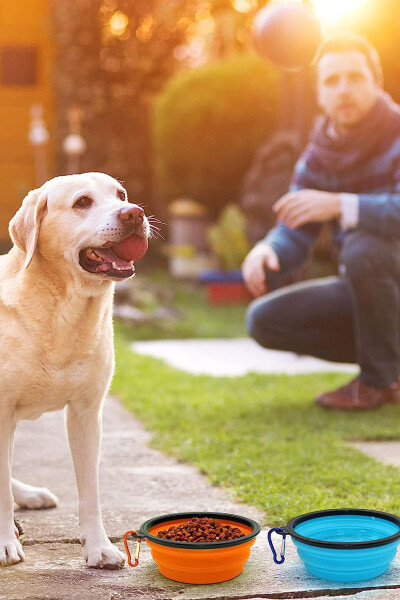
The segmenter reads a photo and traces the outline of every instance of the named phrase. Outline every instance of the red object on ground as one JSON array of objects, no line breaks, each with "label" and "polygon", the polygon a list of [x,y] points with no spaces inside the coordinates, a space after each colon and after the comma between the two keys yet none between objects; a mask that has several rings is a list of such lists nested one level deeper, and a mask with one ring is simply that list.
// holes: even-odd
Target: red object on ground
[{"label": "red object on ground", "polygon": [[282,68],[292,70],[301,68],[310,64],[322,39],[320,23],[311,5],[301,3],[289,2],[281,4],[270,4],[258,12],[253,23],[253,39],[256,50],[263,56]]},{"label": "red object on ground", "polygon": [[252,300],[253,297],[242,282],[238,281],[234,281],[230,282],[207,282],[207,299],[210,304],[214,305],[221,304],[246,303]]},{"label": "red object on ground", "polygon": [[148,247],[148,240],[135,234],[131,235],[112,247],[112,249],[116,256],[126,261],[136,261],[140,259],[144,256],[147,251]]}]

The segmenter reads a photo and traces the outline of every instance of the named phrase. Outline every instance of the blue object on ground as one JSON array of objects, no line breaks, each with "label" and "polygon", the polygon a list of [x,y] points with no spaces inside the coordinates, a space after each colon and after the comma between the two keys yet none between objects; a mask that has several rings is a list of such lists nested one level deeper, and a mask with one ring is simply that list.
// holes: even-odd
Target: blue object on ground
[{"label": "blue object on ground", "polygon": [[206,282],[227,282],[238,281],[243,282],[243,277],[240,269],[231,270],[216,269],[212,270],[205,270],[200,272],[199,275],[200,280]]},{"label": "blue object on ground", "polygon": [[395,557],[400,538],[400,518],[391,514],[377,511],[357,509],[337,509],[309,513],[293,518],[285,527],[272,529],[267,536],[274,556],[274,560],[278,565],[284,561],[284,552],[281,551],[281,560],[277,560],[271,537],[273,531],[283,536],[290,535],[297,548],[298,554],[310,574],[325,580],[340,582],[352,582],[363,581],[377,577],[388,570],[391,560]]}]

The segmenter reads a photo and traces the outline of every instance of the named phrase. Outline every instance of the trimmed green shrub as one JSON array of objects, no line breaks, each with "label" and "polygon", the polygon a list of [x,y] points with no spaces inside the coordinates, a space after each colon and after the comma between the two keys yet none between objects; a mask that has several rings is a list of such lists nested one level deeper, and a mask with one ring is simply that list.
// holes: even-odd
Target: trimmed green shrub
[{"label": "trimmed green shrub", "polygon": [[208,206],[211,215],[217,215],[225,204],[237,201],[243,177],[250,164],[256,149],[273,131],[276,123],[279,75],[275,68],[253,53],[237,56],[193,70],[183,72],[171,79],[154,103],[152,119],[156,170],[156,195],[163,203],[168,202],[179,196],[189,196]]},{"label": "trimmed green shrub", "polygon": [[246,220],[245,216],[236,204],[229,204],[225,206],[220,215],[217,223],[209,227],[208,232],[208,238],[210,246],[218,259],[221,268],[229,270],[240,269],[242,263],[246,256],[250,250],[250,246],[246,234]]}]

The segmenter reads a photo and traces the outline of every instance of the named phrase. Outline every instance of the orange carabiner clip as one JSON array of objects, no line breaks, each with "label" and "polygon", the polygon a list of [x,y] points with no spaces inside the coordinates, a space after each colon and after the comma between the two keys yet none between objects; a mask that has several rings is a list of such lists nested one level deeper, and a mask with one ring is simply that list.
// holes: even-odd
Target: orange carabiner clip
[{"label": "orange carabiner clip", "polygon": [[[125,533],[123,539],[126,552],[128,559],[128,565],[132,567],[136,567],[138,565],[139,559],[141,541],[141,537],[139,533],[138,532],[134,530],[130,530]],[[133,564],[132,562],[127,539],[130,534],[135,534],[137,537],[137,542],[135,554],[135,561]]]}]

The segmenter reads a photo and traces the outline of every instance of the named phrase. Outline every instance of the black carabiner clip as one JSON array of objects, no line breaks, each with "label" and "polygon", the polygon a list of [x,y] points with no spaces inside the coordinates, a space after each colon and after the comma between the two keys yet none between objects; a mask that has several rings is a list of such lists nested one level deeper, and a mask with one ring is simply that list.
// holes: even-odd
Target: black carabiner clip
[{"label": "black carabiner clip", "polygon": [[[268,541],[273,555],[273,559],[276,564],[282,564],[285,559],[285,554],[286,536],[287,534],[284,528],[271,528],[268,533]],[[282,535],[282,542],[280,554],[281,558],[277,560],[277,556],[272,540],[272,533],[275,532]]]}]

